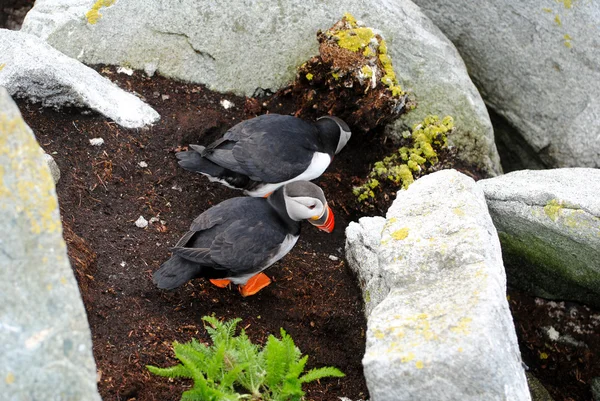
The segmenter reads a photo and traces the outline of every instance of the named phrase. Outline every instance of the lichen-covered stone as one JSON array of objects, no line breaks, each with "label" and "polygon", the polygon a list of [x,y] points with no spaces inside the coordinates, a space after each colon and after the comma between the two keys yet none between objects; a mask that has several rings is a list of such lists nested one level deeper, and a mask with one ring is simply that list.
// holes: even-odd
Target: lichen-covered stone
[{"label": "lichen-covered stone", "polygon": [[21,32],[0,29],[0,86],[4,86],[12,96],[28,99],[33,102],[39,102],[44,106],[57,108],[66,107],[79,107],[91,109],[112,119],[117,123],[128,128],[140,128],[158,121],[160,117],[156,111],[132,94],[126,92],[90,68],[54,49],[38,37]]},{"label": "lichen-covered stone", "polygon": [[500,237],[510,284],[545,298],[573,300],[600,307],[600,170],[587,168],[566,168],[550,170],[523,170],[479,182],[485,193],[489,208]]},{"label": "lichen-covered stone", "polygon": [[0,364],[0,395],[1,400],[100,401],[96,386],[96,371],[92,351],[91,337],[85,312],[74,276],[70,267],[63,238],[57,200],[51,174],[33,134],[22,119],[18,109],[4,88],[0,88],[0,233]]},{"label": "lichen-covered stone", "polygon": [[86,63],[121,65],[188,81],[206,84],[213,90],[251,95],[259,88],[275,91],[293,82],[298,67],[318,52],[317,31],[326,29],[348,12],[367,25],[377,29],[385,39],[385,53],[393,63],[396,77],[403,89],[414,93],[419,106],[388,130],[400,133],[431,114],[442,116],[451,114],[455,119],[456,132],[452,140],[463,160],[480,166],[484,172],[494,175],[501,171],[492,128],[486,108],[457,51],[432,22],[411,1],[385,2],[374,0],[307,1],[261,2],[211,2],[192,0],[180,0],[174,8],[171,0],[121,0],[100,9],[102,17],[92,26],[85,16],[97,1],[91,0],[38,0],[24,21],[22,31],[40,36],[57,49]]},{"label": "lichen-covered stone", "polygon": [[[600,4],[596,1],[580,1],[562,0],[543,2],[532,0],[494,1],[414,0],[458,48],[487,105],[506,120],[528,144],[520,153],[528,157],[526,150],[531,147],[546,165],[552,167],[600,167],[600,55],[598,48],[600,17]],[[532,163],[528,160],[523,160],[525,166]],[[515,139],[511,141],[515,146],[519,142]]]},{"label": "lichen-covered stone", "polygon": [[351,223],[347,229],[346,255],[350,266],[357,274],[363,293],[368,321],[366,353],[362,361],[372,401],[435,400],[486,400],[511,401],[530,400],[515,333],[506,298],[506,288],[499,241],[487,209],[483,192],[472,179],[453,170],[443,170],[418,179],[406,190],[399,191],[385,218],[362,218],[358,223]]}]

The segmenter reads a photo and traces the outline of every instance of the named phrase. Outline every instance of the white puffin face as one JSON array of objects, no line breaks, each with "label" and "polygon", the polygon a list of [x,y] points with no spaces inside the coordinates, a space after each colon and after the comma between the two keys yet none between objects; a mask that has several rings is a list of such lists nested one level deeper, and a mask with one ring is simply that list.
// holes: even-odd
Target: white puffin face
[{"label": "white puffin face", "polygon": [[284,198],[288,214],[292,219],[297,221],[304,220],[317,220],[323,216],[326,210],[326,204],[320,199],[308,196],[299,196],[293,197],[285,196]]}]

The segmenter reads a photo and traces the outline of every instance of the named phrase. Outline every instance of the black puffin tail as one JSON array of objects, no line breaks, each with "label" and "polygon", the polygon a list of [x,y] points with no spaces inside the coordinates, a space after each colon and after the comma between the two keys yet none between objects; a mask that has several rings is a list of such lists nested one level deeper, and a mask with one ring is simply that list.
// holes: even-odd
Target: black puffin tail
[{"label": "black puffin tail", "polygon": [[194,149],[192,150],[175,153],[179,161],[178,164],[186,170],[207,175],[211,181],[218,181],[232,188],[241,189],[247,189],[252,186],[252,182],[248,176],[243,174],[237,173],[231,170],[221,166],[202,156],[201,153],[205,148],[198,145],[189,145]]},{"label": "black puffin tail", "polygon": [[[225,172],[224,168],[201,156],[198,150],[190,150],[176,153],[176,156],[179,161],[178,164],[186,170],[209,175],[213,177],[218,177]],[[204,147],[197,147],[200,148],[200,152]]]},{"label": "black puffin tail", "polygon": [[201,275],[202,267],[198,264],[187,260],[176,255],[174,255],[169,259],[153,274],[153,282],[158,288],[170,290],[179,287],[188,281]]}]

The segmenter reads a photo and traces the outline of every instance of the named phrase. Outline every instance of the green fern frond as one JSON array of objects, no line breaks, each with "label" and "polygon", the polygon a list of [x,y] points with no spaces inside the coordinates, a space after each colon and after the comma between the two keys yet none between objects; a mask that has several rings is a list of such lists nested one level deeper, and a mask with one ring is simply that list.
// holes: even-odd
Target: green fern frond
[{"label": "green fern frond", "polygon": [[192,367],[200,372],[206,372],[210,359],[204,354],[196,349],[191,343],[187,343],[183,344],[175,341],[173,344],[173,348],[175,353],[176,358],[179,359],[188,370],[190,370],[190,378],[193,378],[191,368]]},{"label": "green fern frond", "polygon": [[306,383],[326,377],[343,377],[346,375],[338,369],[334,367],[323,367],[319,368],[312,369],[307,373],[300,378],[301,383]]},{"label": "green fern frond", "polygon": [[308,360],[308,355],[306,355],[299,360],[294,362],[290,364],[288,371],[288,377],[290,377],[299,378],[303,371]]},{"label": "green fern frond", "polygon": [[[181,401],[233,401],[250,400],[273,401],[301,401],[304,394],[301,384],[329,376],[338,377],[345,376],[338,369],[330,367],[315,369],[300,377],[306,365],[309,356],[302,356],[291,337],[281,328],[281,340],[270,334],[263,349],[249,341],[244,329],[236,336],[236,328],[241,319],[234,319],[227,322],[223,322],[214,317],[208,316],[203,318],[207,323],[206,329],[214,343],[210,347],[194,339],[186,344],[173,342],[174,355],[182,363],[165,369],[147,365],[150,372],[162,376],[173,378],[184,377],[194,379],[193,387],[182,394]],[[251,393],[238,393],[242,388]]]},{"label": "green fern frond", "polygon": [[189,370],[184,366],[180,364],[181,365],[176,365],[171,367],[165,368],[161,368],[147,364],[146,368],[152,373],[159,376],[170,378],[191,378],[191,374]]},{"label": "green fern frond", "polygon": [[235,338],[235,345],[236,355],[238,363],[245,365],[247,367],[238,375],[238,382],[255,396],[260,394],[260,389],[265,381],[266,372],[263,353],[259,352],[259,347],[253,344],[249,339],[243,329],[239,336]]},{"label": "green fern frond", "polygon": [[285,345],[283,342],[272,335],[270,335],[265,346],[263,351],[265,360],[266,370],[265,384],[272,388],[276,387],[280,383],[281,383],[287,372],[288,358],[288,354],[286,351]]},{"label": "green fern frond", "polygon": [[237,325],[241,320],[240,318],[236,318],[226,322],[222,322],[213,316],[206,316],[202,318],[202,319],[211,325],[209,326],[204,325],[214,344],[224,343],[228,345],[233,337],[234,337]]}]

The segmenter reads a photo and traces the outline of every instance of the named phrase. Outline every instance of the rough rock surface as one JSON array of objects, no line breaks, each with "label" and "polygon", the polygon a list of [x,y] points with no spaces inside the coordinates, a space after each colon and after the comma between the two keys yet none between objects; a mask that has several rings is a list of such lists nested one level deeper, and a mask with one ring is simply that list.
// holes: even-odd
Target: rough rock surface
[{"label": "rough rock surface", "polygon": [[545,298],[573,300],[600,307],[600,170],[588,168],[565,168],[550,170],[522,170],[479,182],[484,191],[493,220],[500,236],[509,279],[511,284]]},{"label": "rough rock surface", "polygon": [[591,380],[591,388],[593,399],[595,401],[600,401],[600,377],[596,377]]},{"label": "rough rock surface", "polygon": [[444,170],[421,178],[404,191],[400,191],[385,218],[363,218],[357,223],[351,223],[347,230],[346,256],[351,267],[358,275],[363,291],[368,319],[367,344],[363,365],[372,401],[434,400],[530,400],[513,324],[506,299],[506,288],[499,241],[487,209],[483,193],[473,180],[453,170]]},{"label": "rough rock surface", "polygon": [[22,119],[18,109],[4,88],[0,88],[0,230],[3,234],[0,238],[0,340],[0,392],[2,400],[101,401],[96,386],[96,371],[92,351],[91,335],[77,285],[68,261],[66,247],[63,240],[57,200],[49,169],[43,159],[43,153],[30,130]]},{"label": "rough rock surface", "polygon": [[56,185],[60,179],[61,174],[58,166],[56,162],[52,156],[48,154],[44,153],[44,159],[46,162],[50,170],[51,175],[54,183]]},{"label": "rough rock surface", "polygon": [[540,2],[535,0],[507,1],[460,2],[449,0],[414,0],[457,47],[488,106],[502,116],[512,125],[549,167],[600,167],[600,69],[600,30],[600,3],[592,1],[572,1]]},{"label": "rough rock surface", "polygon": [[531,395],[532,401],[554,401],[554,400],[546,389],[538,379],[530,373],[526,373],[527,380]]},{"label": "rough rock surface", "polygon": [[0,86],[6,87],[12,96],[26,98],[33,102],[40,102],[47,107],[82,107],[89,108],[112,119],[117,123],[128,128],[139,128],[157,121],[160,117],[156,111],[132,94],[126,92],[90,68],[56,50],[37,37],[25,33],[0,29]]},{"label": "rough rock surface", "polygon": [[346,12],[381,32],[386,40],[388,52],[403,87],[415,93],[419,107],[391,128],[391,132],[401,132],[404,125],[411,125],[422,120],[427,114],[453,115],[457,129],[451,142],[460,148],[463,159],[480,165],[484,171],[494,175],[501,171],[488,114],[479,94],[469,77],[463,62],[455,48],[429,19],[411,2],[342,0],[334,3],[315,1],[262,2],[217,4],[192,0],[181,0],[175,8],[167,0],[120,0],[111,6],[100,8],[100,18],[96,19],[96,14],[89,14],[94,0],[38,0],[26,18],[22,30],[39,36],[61,51],[86,63],[125,65],[151,73],[157,71],[166,76],[206,84],[213,90],[251,95],[259,88],[277,90],[293,81],[297,67],[318,53],[317,30],[326,30]]}]

